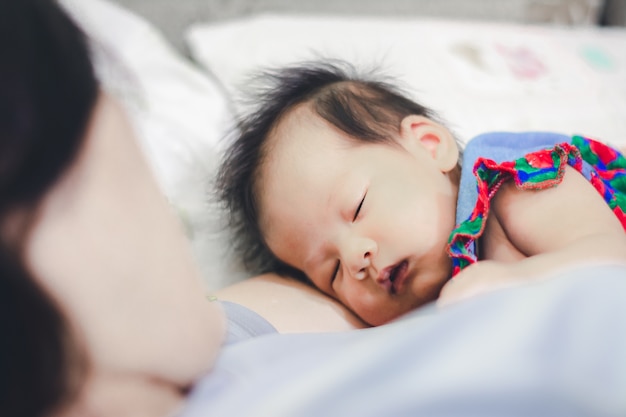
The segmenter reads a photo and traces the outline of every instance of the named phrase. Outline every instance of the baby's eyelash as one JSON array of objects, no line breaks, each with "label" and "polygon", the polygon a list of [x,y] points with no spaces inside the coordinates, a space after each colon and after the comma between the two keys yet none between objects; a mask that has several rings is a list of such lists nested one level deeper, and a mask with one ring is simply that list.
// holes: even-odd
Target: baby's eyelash
[{"label": "baby's eyelash", "polygon": [[355,212],[353,220],[354,221],[356,220],[360,212],[364,202],[365,198],[367,194],[367,192],[366,192],[360,202]]},{"label": "baby's eyelash", "polygon": [[331,281],[330,279],[331,286],[332,284],[336,278],[339,271],[340,265],[340,261],[338,260],[336,264],[335,268],[331,276]]}]

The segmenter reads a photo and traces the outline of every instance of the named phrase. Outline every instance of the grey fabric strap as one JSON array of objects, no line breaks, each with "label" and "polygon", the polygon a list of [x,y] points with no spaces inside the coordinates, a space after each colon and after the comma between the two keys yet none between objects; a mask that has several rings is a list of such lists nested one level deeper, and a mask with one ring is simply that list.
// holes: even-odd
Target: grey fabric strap
[{"label": "grey fabric strap", "polygon": [[228,345],[259,336],[274,333],[278,333],[276,329],[264,318],[255,312],[239,304],[226,301],[219,301],[227,317],[228,324],[227,335],[225,345]]}]

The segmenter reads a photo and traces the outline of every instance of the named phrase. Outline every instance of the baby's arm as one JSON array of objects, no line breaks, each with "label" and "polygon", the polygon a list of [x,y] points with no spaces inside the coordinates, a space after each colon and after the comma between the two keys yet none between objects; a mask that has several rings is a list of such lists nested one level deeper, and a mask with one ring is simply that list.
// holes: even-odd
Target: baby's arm
[{"label": "baby's arm", "polygon": [[596,190],[579,172],[568,166],[562,181],[557,187],[539,191],[518,190],[512,182],[506,183],[494,197],[490,221],[497,222],[512,245],[527,258],[513,262],[503,262],[495,260],[481,261],[463,270],[441,292],[441,301],[445,303],[480,292],[554,274],[558,270],[587,263],[626,263],[626,235],[620,222]]}]

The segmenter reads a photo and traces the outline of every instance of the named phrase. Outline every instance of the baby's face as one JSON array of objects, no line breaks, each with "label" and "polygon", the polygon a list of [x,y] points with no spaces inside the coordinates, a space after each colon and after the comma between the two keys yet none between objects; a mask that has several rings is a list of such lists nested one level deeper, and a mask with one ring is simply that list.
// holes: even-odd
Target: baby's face
[{"label": "baby's face", "polygon": [[271,139],[268,159],[261,172],[260,185],[260,224],[270,249],[283,261],[303,271],[320,290],[343,303],[371,325],[380,325],[437,298],[442,287],[450,275],[450,262],[445,250],[447,239],[454,226],[457,190],[430,151],[432,140],[419,141],[407,133],[398,135],[398,145],[357,143],[304,108],[299,108],[283,120]]}]

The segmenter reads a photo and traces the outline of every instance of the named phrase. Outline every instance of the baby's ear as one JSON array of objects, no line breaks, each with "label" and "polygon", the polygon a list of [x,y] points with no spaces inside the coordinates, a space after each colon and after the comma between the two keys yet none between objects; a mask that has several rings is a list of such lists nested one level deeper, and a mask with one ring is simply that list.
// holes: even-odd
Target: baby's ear
[{"label": "baby's ear", "polygon": [[459,150],[456,141],[449,129],[429,118],[418,115],[409,115],[404,118],[401,123],[400,130],[401,143],[409,151],[417,149],[424,150],[432,157],[442,172],[448,172],[455,168],[457,164],[459,156]]}]

